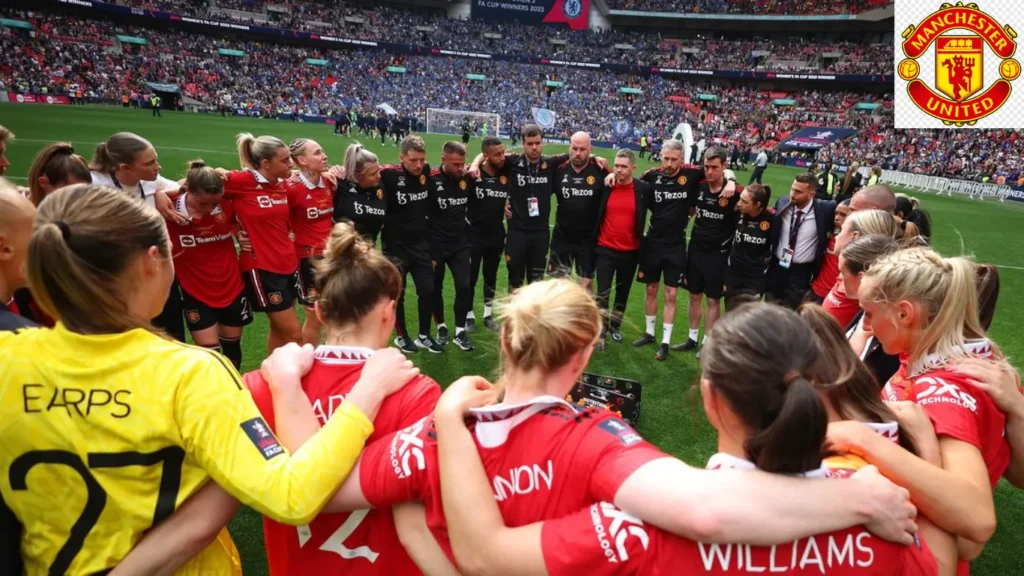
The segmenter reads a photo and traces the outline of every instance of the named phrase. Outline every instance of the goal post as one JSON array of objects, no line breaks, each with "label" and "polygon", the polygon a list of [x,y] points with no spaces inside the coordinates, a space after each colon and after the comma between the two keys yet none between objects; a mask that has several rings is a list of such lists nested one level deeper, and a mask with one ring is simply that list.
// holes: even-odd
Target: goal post
[{"label": "goal post", "polygon": [[[464,122],[468,120],[472,137],[499,136],[501,123],[501,116],[496,113],[480,112],[445,109],[428,108],[426,116],[426,133],[461,135]],[[486,133],[483,132],[486,125]]]}]

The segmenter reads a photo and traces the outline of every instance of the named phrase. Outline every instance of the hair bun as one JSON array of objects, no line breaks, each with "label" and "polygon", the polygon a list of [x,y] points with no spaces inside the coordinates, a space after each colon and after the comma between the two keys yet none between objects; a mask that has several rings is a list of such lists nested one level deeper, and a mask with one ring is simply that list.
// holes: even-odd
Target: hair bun
[{"label": "hair bun", "polygon": [[207,166],[205,162],[201,159],[195,159],[188,162],[188,169],[191,170],[199,169],[203,168]]}]

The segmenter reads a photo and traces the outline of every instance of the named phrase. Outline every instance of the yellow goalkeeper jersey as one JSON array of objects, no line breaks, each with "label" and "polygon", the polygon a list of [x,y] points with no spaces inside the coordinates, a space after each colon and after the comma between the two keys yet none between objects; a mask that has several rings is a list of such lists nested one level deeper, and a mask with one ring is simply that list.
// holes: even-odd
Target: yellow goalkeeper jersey
[{"label": "yellow goalkeeper jersey", "polygon": [[[28,574],[91,574],[113,568],[154,524],[166,517],[211,478],[238,499],[274,520],[300,525],[308,523],[348,476],[374,426],[359,410],[343,403],[321,431],[293,456],[287,453],[267,426],[233,366],[217,353],[166,340],[142,329],[115,335],[86,336],[70,332],[60,323],[53,329],[36,329],[0,337],[0,493],[24,527],[20,548]],[[179,573],[188,574],[240,573],[237,551],[225,531],[217,540]]]}]

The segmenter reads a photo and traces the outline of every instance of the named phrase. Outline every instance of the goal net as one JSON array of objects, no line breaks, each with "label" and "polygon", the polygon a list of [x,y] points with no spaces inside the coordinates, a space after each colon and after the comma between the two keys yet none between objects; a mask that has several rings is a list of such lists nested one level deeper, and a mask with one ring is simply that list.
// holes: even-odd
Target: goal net
[{"label": "goal net", "polygon": [[486,136],[497,136],[500,130],[501,116],[495,113],[477,112],[457,110],[428,108],[426,117],[427,133],[434,133],[458,135],[463,134],[463,125],[468,122],[471,136],[479,138]]}]

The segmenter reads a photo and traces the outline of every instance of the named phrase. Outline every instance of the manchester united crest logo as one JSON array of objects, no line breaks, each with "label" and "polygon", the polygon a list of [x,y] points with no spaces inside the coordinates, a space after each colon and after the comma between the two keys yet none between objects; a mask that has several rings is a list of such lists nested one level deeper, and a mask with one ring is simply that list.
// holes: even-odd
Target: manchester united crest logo
[{"label": "manchester united crest logo", "polygon": [[194,324],[198,323],[200,319],[200,313],[196,310],[191,310],[186,312],[186,318],[190,324]]},{"label": "manchester united crest logo", "polygon": [[510,262],[511,260],[511,256],[506,254],[505,257],[506,262]]},{"label": "manchester united crest logo", "polygon": [[218,223],[224,223],[226,220],[226,215],[222,212],[218,212],[214,217],[215,221]]},{"label": "manchester united crest logo", "polygon": [[427,181],[427,178],[425,174],[421,174],[419,179],[421,185],[425,185]]},{"label": "manchester united crest logo", "polygon": [[278,304],[282,303],[283,299],[281,293],[277,292],[272,293],[268,294],[268,299],[271,304]]},{"label": "manchester united crest logo", "polygon": [[376,196],[378,200],[382,200],[384,196],[383,190],[379,188],[378,188],[376,192]]},{"label": "manchester united crest logo", "polygon": [[309,289],[307,293],[307,297],[310,299],[315,299],[319,297],[318,292],[314,289]]},{"label": "manchester united crest logo", "polygon": [[[948,125],[975,125],[978,120],[992,114],[1006,103],[1011,93],[1010,82],[1020,77],[1021,65],[1012,58],[1016,49],[1016,32],[1009,24],[1001,25],[993,17],[979,9],[977,4],[945,3],[935,12],[916,25],[909,25],[902,34],[902,51],[905,57],[896,68],[899,76],[907,82],[907,93],[916,106],[924,112]],[[1001,77],[986,89],[983,71],[986,48],[1001,60],[998,69]],[[920,78],[921,68],[918,60],[934,46],[934,89]],[[953,30],[964,30],[969,33],[952,34]]]},{"label": "manchester united crest logo", "polygon": [[466,190],[467,188],[467,183],[464,179],[459,182],[459,186],[461,190]]},{"label": "manchester united crest logo", "polygon": [[687,177],[685,176],[678,176],[677,181],[678,185],[685,185],[687,182]]},{"label": "manchester united crest logo", "polygon": [[763,231],[767,231],[770,227],[770,222],[768,221],[762,221],[760,224],[760,229]]},{"label": "manchester united crest logo", "polygon": [[508,183],[507,177],[505,176],[500,176],[499,179],[500,184],[505,185]]},{"label": "manchester united crest logo", "polygon": [[724,197],[720,197],[718,201],[719,206],[724,208],[728,206],[729,200]]},{"label": "manchester united crest logo", "polygon": [[641,270],[638,274],[638,279],[643,280],[645,276],[644,272],[642,271]]},{"label": "manchester united crest logo", "polygon": [[540,166],[541,171],[542,170],[546,170],[547,167],[546,162],[542,162]]},{"label": "manchester united crest logo", "polygon": [[588,185],[593,185],[596,181],[595,177],[593,176],[588,176],[586,179],[586,181]]}]

